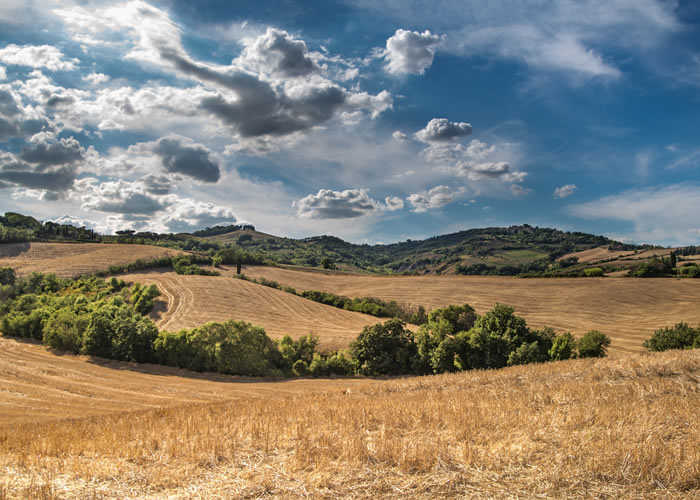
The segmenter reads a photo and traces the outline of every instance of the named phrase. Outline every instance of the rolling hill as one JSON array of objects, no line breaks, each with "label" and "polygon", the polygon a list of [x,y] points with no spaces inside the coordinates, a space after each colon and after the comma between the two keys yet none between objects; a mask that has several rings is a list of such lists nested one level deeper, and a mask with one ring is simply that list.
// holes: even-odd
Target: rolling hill
[{"label": "rolling hill", "polygon": [[195,276],[183,276],[170,272],[149,272],[123,275],[124,280],[148,284],[155,283],[162,294],[163,306],[157,308],[153,318],[160,329],[176,331],[182,328],[194,328],[209,321],[244,320],[263,327],[271,338],[279,338],[286,334],[296,338],[312,333],[319,337],[319,347],[324,350],[344,349],[355,339],[365,325],[378,324],[382,319],[321,304],[278,290],[242,280],[225,277]]},{"label": "rolling hill", "polygon": [[236,244],[246,250],[257,253],[280,264],[286,264],[316,267],[325,264],[343,270],[383,273],[442,274],[483,274],[512,275],[541,272],[556,264],[556,259],[564,254],[588,250],[604,245],[615,248],[623,245],[601,236],[534,227],[527,225],[505,228],[493,228],[473,229],[416,241],[411,240],[387,245],[356,245],[331,236],[323,236],[301,239],[280,238],[253,232],[238,231],[207,237],[207,241],[226,242]]},{"label": "rolling hill", "polygon": [[49,272],[68,278],[106,270],[112,265],[121,265],[130,263],[137,259],[150,260],[165,256],[170,256],[182,253],[178,250],[146,245],[85,243],[59,243],[24,242],[0,244],[0,267],[8,266],[14,268],[16,273],[20,276],[35,272]]},{"label": "rolling hill", "polygon": [[0,497],[5,498],[427,498],[565,497],[570,498],[696,498],[700,490],[700,434],[696,428],[700,350],[631,355],[620,359],[589,359],[426,377],[385,380],[319,380],[263,381],[190,373],[181,370],[48,353],[40,346],[0,338]]}]

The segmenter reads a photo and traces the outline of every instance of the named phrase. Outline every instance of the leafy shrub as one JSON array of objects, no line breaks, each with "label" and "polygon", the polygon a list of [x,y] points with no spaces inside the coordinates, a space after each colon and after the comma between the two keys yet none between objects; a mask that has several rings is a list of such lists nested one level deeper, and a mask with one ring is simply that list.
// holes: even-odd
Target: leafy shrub
[{"label": "leafy shrub", "polygon": [[415,362],[416,348],[412,333],[405,328],[405,323],[398,319],[391,319],[384,323],[365,327],[358,337],[351,345],[352,358],[358,372],[365,375],[378,375],[387,374],[391,375],[411,373]]},{"label": "leafy shrub", "polygon": [[342,352],[338,352],[327,358],[326,363],[328,374],[331,375],[346,376],[352,374],[354,369],[352,361],[346,357]]},{"label": "leafy shrub", "polygon": [[553,361],[566,360],[576,356],[576,342],[572,334],[568,332],[558,336],[554,339],[551,347],[548,353],[551,360]]},{"label": "leafy shrub", "polygon": [[583,273],[585,277],[600,277],[604,276],[604,272],[602,268],[587,268],[583,270]]},{"label": "leafy shrub", "polygon": [[510,352],[508,357],[507,364],[509,366],[533,363],[542,362],[539,346],[537,340],[530,343],[523,343],[515,350]]},{"label": "leafy shrub", "polygon": [[666,327],[656,330],[652,336],[642,344],[648,351],[663,351],[671,349],[684,349],[698,346],[694,344],[700,344],[700,328],[694,329],[684,322],[680,322],[672,327]]},{"label": "leafy shrub", "polygon": [[0,285],[15,285],[16,277],[14,269],[10,267],[0,267]]},{"label": "leafy shrub", "polygon": [[307,376],[311,373],[307,364],[304,360],[299,359],[295,361],[292,367],[292,372],[295,376],[299,377],[303,377]]},{"label": "leafy shrub", "polygon": [[82,352],[85,354],[124,361],[149,362],[153,360],[153,343],[159,334],[155,325],[149,320],[138,314],[126,304],[120,305],[110,303],[102,306],[91,314],[89,323],[83,337]]},{"label": "leafy shrub", "polygon": [[327,358],[318,353],[315,353],[312,361],[309,367],[309,370],[314,377],[325,377],[330,374],[327,361]]},{"label": "leafy shrub", "polygon": [[682,277],[693,278],[700,278],[700,266],[693,264],[688,264],[679,268],[679,273]]},{"label": "leafy shrub", "polygon": [[136,283],[132,292],[131,298],[131,302],[137,312],[143,315],[147,315],[154,307],[154,299],[160,295],[160,292],[155,284],[152,284],[146,287],[143,287]]},{"label": "leafy shrub", "polygon": [[293,365],[299,360],[303,361],[308,365],[312,362],[315,349],[319,338],[310,334],[295,341],[287,334],[277,341],[277,348],[281,357],[281,363],[280,367],[286,372],[293,371]]},{"label": "leafy shrub", "polygon": [[[217,271],[212,271],[200,267],[195,263],[193,263],[193,255],[179,255],[171,258],[172,265],[175,272],[182,275],[194,275],[217,276],[221,274]],[[210,259],[204,259],[204,262],[208,261]]]},{"label": "leafy shrub", "polygon": [[55,311],[47,319],[43,329],[43,344],[53,348],[68,351],[76,354],[81,352],[83,341],[83,335],[90,321],[89,314],[80,314],[73,310],[69,309],[60,309]]},{"label": "leafy shrub", "polygon": [[264,329],[242,321],[227,321],[223,323],[211,322],[191,330],[182,330],[176,334],[161,331],[154,343],[156,359],[160,362],[198,371],[210,371],[235,375],[253,376],[280,375],[279,367],[282,360],[276,345],[266,334]]},{"label": "leafy shrub", "polygon": [[606,335],[596,330],[591,330],[578,340],[577,345],[577,355],[579,358],[600,357],[605,357],[607,354],[607,349],[611,342],[610,338]]}]

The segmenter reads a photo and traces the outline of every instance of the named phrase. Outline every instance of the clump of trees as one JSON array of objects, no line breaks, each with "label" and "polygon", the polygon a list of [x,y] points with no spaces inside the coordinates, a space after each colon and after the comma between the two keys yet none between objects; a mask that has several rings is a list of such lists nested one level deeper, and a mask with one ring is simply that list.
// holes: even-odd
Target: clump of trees
[{"label": "clump of trees", "polygon": [[173,269],[177,274],[186,275],[194,275],[217,276],[221,274],[217,271],[209,270],[198,266],[196,262],[201,262],[211,264],[213,259],[209,258],[197,258],[197,256],[191,255],[179,255],[171,257],[171,262]]},{"label": "clump of trees", "polygon": [[3,300],[0,304],[0,330],[4,335],[35,339],[50,347],[73,352],[127,361],[148,362],[153,360],[152,345],[158,334],[157,328],[145,315],[153,308],[153,300],[160,294],[154,285],[146,287],[137,284],[130,288],[123,280],[112,279],[107,281],[91,276],[73,280],[60,279],[53,274],[33,273],[26,278],[16,279],[13,274],[0,269],[5,285]]},{"label": "clump of trees", "polygon": [[683,349],[700,348],[700,326],[694,329],[684,322],[680,322],[672,327],[664,327],[656,330],[652,336],[642,344],[647,350],[656,352],[672,349]]},{"label": "clump of trees", "polygon": [[523,318],[515,315],[512,308],[502,304],[497,304],[483,316],[478,316],[470,305],[466,304],[431,311],[427,322],[421,326],[415,335],[400,320],[394,319],[383,324],[366,327],[352,346],[351,350],[357,371],[364,375],[397,374],[420,374],[453,372],[474,369],[497,368],[521,364],[577,358],[606,356],[610,341],[609,337],[597,331],[590,331],[577,341],[569,332],[558,336],[550,327],[539,330],[529,328]]},{"label": "clump of trees", "polygon": [[0,215],[0,243],[23,242],[43,240],[95,241],[100,241],[101,237],[92,230],[84,227],[79,228],[71,225],[61,224],[50,222],[42,222],[30,216],[12,212],[7,212],[3,215]]}]

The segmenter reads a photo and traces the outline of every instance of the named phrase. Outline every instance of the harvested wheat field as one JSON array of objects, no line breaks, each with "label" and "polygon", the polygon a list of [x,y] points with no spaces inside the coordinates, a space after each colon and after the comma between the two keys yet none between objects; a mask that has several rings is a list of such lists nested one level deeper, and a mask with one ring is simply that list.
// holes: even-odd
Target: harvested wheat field
[{"label": "harvested wheat field", "polygon": [[117,412],[149,410],[177,405],[200,403],[255,397],[272,397],[278,395],[329,389],[347,388],[369,382],[361,379],[337,380],[317,380],[307,379],[279,381],[212,374],[204,374],[158,365],[128,363],[98,358],[65,354],[57,355],[36,343],[0,337],[0,425],[34,422],[42,423],[59,419],[101,416]]},{"label": "harvested wheat field", "polygon": [[111,265],[123,265],[139,259],[149,260],[164,256],[176,255],[184,252],[154,246],[123,244],[78,243],[13,243],[11,244],[0,244],[0,267],[5,266],[13,267],[18,275],[24,275],[34,272],[51,272],[63,277],[72,277],[99,271],[107,270]]},{"label": "harvested wheat field", "polygon": [[682,321],[697,325],[700,321],[700,280],[608,278],[535,278],[531,279],[483,276],[408,276],[382,277],[359,275],[324,274],[268,267],[246,266],[242,272],[251,277],[263,277],[300,290],[321,290],[351,297],[373,296],[407,305],[422,305],[428,309],[454,304],[469,303],[481,314],[498,302],[508,304],[532,326],[539,327],[547,325],[558,331],[569,331],[578,336],[596,328],[611,337],[610,355],[641,351],[643,341],[650,337],[655,329]]},{"label": "harvested wheat field", "polygon": [[[178,378],[169,370],[160,377],[151,366],[141,373],[124,364],[102,367],[68,356],[48,365],[56,372],[44,377],[55,391],[72,388],[87,398],[79,382],[96,377],[93,390],[127,403],[139,410],[96,417],[37,422],[29,398],[15,397],[17,414],[26,407],[26,423],[0,425],[0,498],[8,498],[409,498],[504,497],[617,498],[697,498],[700,494],[700,432],[696,423],[700,398],[700,350],[631,355],[617,359],[588,359],[437,376],[364,382],[349,388],[354,380],[251,384],[252,391],[274,386],[261,397],[236,392],[246,384]],[[28,372],[46,370],[39,346],[21,346],[15,364],[23,359]],[[219,397],[218,403],[192,403],[176,407],[141,410],[153,404],[157,394],[185,401]],[[61,410],[71,417],[87,406],[80,396],[65,390],[66,403]],[[285,390],[289,387],[324,388],[322,392]],[[3,369],[3,378],[12,377],[10,364]],[[44,390],[42,380],[34,379],[38,393]],[[107,390],[97,387],[106,378]],[[57,397],[50,389],[47,398]]]},{"label": "harvested wheat field", "polygon": [[178,275],[172,272],[154,272],[128,274],[123,276],[124,280],[148,284],[155,283],[161,292],[165,305],[156,308],[156,314],[152,317],[160,329],[174,331],[184,328],[193,328],[209,321],[242,320],[264,327],[270,337],[278,338],[288,334],[295,338],[312,333],[319,337],[319,348],[332,350],[346,348],[357,336],[365,326],[383,321],[373,316],[348,311],[317,303],[276,289],[229,277],[193,276]]}]

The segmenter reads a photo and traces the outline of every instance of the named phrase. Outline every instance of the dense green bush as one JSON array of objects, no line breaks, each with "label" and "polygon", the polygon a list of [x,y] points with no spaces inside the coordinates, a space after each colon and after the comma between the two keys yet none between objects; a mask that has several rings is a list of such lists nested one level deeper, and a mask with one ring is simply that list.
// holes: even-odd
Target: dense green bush
[{"label": "dense green bush", "polygon": [[364,375],[392,375],[410,373],[414,371],[414,365],[417,351],[412,333],[405,328],[405,323],[398,319],[391,319],[384,323],[365,327],[358,337],[351,345],[352,356],[357,372]]},{"label": "dense green bush", "polygon": [[160,292],[155,284],[151,284],[150,286],[142,286],[138,283],[134,285],[130,300],[137,312],[143,315],[147,315],[154,307],[154,299],[160,295]]},{"label": "dense green bush", "polygon": [[578,340],[577,345],[577,357],[581,358],[600,357],[605,357],[607,354],[607,349],[611,342],[610,338],[604,334],[596,330],[591,330]]},{"label": "dense green bush", "polygon": [[684,349],[696,347],[700,347],[700,326],[696,329],[692,328],[687,323],[681,322],[671,327],[666,327],[656,330],[652,336],[642,344],[648,351],[663,351],[671,349]]},{"label": "dense green bush", "polygon": [[551,360],[555,361],[571,359],[576,356],[576,341],[572,334],[568,332],[558,336],[554,339],[551,347],[548,353]]},{"label": "dense green bush", "polygon": [[600,277],[604,276],[604,272],[602,268],[596,268],[587,268],[583,270],[583,273],[585,277]]},{"label": "dense green bush", "polygon": [[281,339],[277,340],[277,348],[281,357],[281,369],[287,373],[291,371],[294,372],[293,368],[297,361],[303,361],[308,366],[312,362],[314,353],[318,342],[318,337],[309,334],[294,341],[289,335],[284,335]]},{"label": "dense green bush", "polygon": [[171,257],[171,260],[174,271],[178,274],[185,275],[195,275],[218,276],[221,274],[217,271],[213,271],[202,268],[197,265],[196,261],[207,263],[211,263],[211,259],[197,259],[192,255],[179,255]]},{"label": "dense green bush", "polygon": [[0,285],[14,285],[16,280],[16,275],[14,269],[10,267],[0,267]]},{"label": "dense green bush", "polygon": [[292,367],[292,375],[299,377],[303,377],[307,376],[311,373],[308,365],[305,360],[298,359],[300,360],[295,361]]},{"label": "dense green bush", "polygon": [[153,343],[159,334],[157,328],[151,321],[137,313],[134,309],[119,301],[112,301],[94,311],[90,316],[89,322],[83,336],[83,343],[81,351],[85,354],[124,361],[149,362],[153,361]]},{"label": "dense green bush", "polygon": [[209,371],[235,375],[256,376],[281,376],[282,357],[275,344],[266,334],[264,329],[242,321],[227,321],[223,323],[211,322],[191,330],[182,330],[176,333],[161,332],[154,343],[155,356],[160,363],[177,366],[197,371]]},{"label": "dense green bush", "polygon": [[[357,369],[362,374],[435,373],[453,372],[471,369],[488,369],[530,363],[535,363],[579,357],[605,356],[611,339],[599,332],[591,331],[577,342],[569,332],[558,336],[553,329],[546,327],[540,330],[528,328],[524,319],[515,315],[512,308],[499,303],[482,316],[478,316],[470,306],[466,304],[462,306],[451,306],[430,312],[427,323],[421,326],[413,338],[415,349],[411,345],[411,331],[399,329],[400,324],[392,324],[390,336],[381,325],[366,328],[353,346],[352,354]],[[401,353],[401,363],[394,362],[392,356]],[[404,360],[407,353],[415,352],[413,360]],[[387,340],[399,338],[401,342]],[[387,367],[392,363],[393,371]],[[360,344],[363,350],[359,351]]]},{"label": "dense green bush", "polygon": [[94,276],[89,276],[74,280],[62,280],[51,274],[34,273],[26,278],[16,280],[12,298],[4,303],[0,311],[0,329],[4,335],[31,338],[42,341],[47,346],[68,351],[121,360],[142,362],[153,360],[152,342],[157,335],[157,329],[153,323],[142,316],[139,310],[146,311],[149,298],[158,295],[156,286],[146,287],[134,286],[135,307],[126,303],[118,294],[127,284],[113,277],[108,283]]},{"label": "dense green bush", "polygon": [[688,264],[681,266],[678,270],[681,277],[694,278],[700,278],[700,267],[696,264],[692,264],[688,263]]}]

